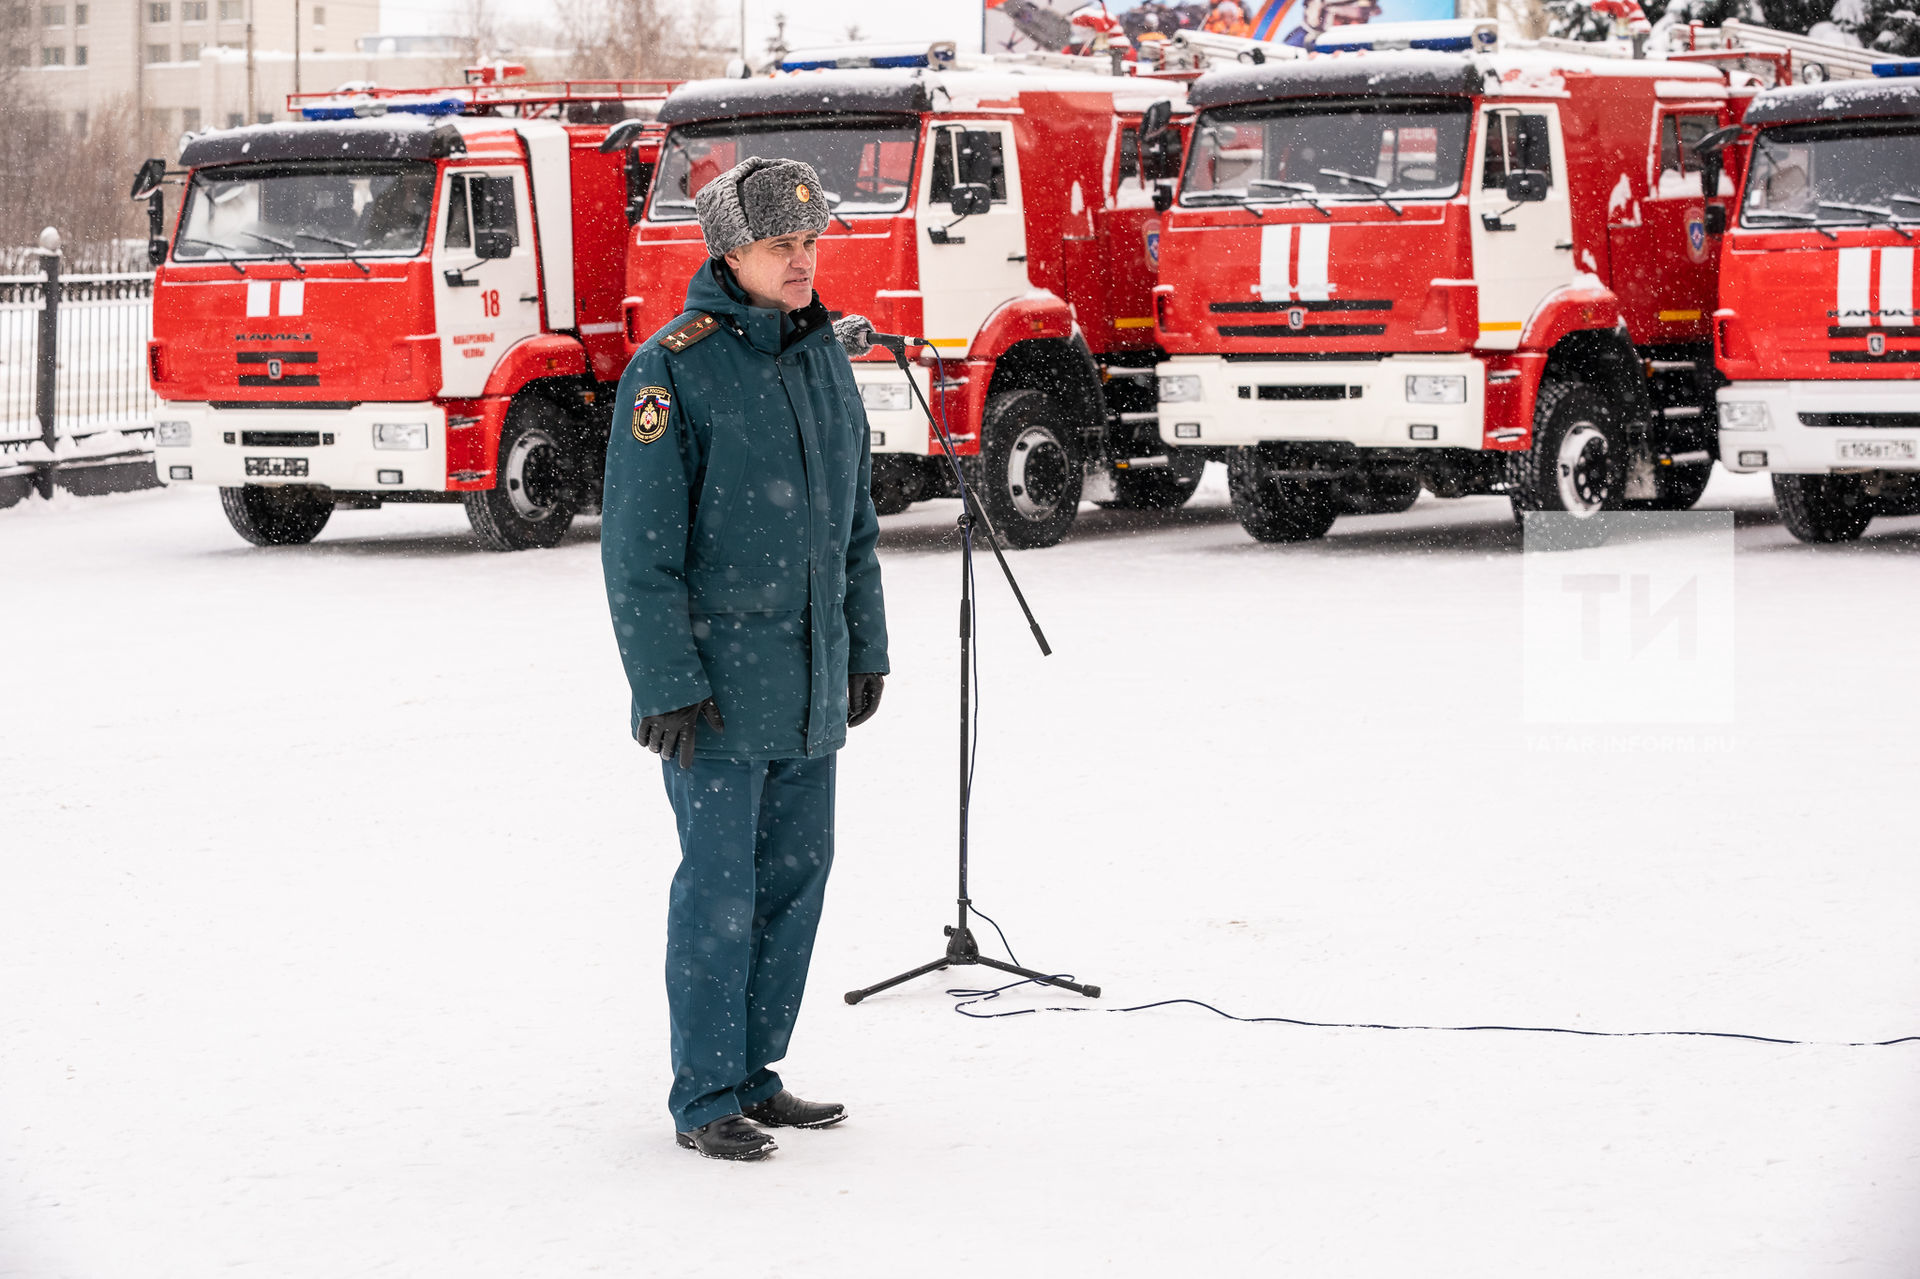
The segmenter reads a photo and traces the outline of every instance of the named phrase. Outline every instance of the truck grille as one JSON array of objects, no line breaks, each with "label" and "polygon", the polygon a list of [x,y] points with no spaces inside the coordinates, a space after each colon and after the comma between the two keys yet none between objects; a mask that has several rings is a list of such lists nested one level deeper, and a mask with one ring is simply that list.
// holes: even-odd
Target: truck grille
[{"label": "truck grille", "polygon": [[[306,448],[317,447],[322,444],[321,434],[316,431],[273,431],[250,430],[241,432],[241,443],[247,447],[277,447]],[[326,442],[331,443],[330,435]]]},{"label": "truck grille", "polygon": [[1310,338],[1380,336],[1386,332],[1386,323],[1322,323],[1315,318],[1319,314],[1391,311],[1391,300],[1348,299],[1281,302],[1213,302],[1208,309],[1215,314],[1270,314],[1287,316],[1287,322],[1276,324],[1221,324],[1218,331],[1222,337],[1263,338]]},{"label": "truck grille", "polygon": [[1835,412],[1831,413],[1801,413],[1797,416],[1803,426],[1818,428],[1872,429],[1920,429],[1920,413],[1908,412]]},{"label": "truck grille", "polygon": [[238,385],[242,387],[305,387],[318,386],[320,381],[318,374],[286,372],[289,366],[318,364],[318,351],[245,351],[236,354],[236,363],[243,368],[264,368],[264,372],[253,373],[243,372],[238,375]]}]

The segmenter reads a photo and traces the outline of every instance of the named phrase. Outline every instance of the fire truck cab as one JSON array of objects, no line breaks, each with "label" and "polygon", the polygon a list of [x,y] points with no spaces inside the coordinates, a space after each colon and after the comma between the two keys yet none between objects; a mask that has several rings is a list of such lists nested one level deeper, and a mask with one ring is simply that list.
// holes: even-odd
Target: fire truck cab
[{"label": "fire truck cab", "polygon": [[650,115],[666,86],[633,82],[512,86],[485,84],[454,90],[296,97],[289,105],[305,119],[209,132],[188,140],[180,156],[186,188],[172,241],[158,240],[150,379],[159,398],[156,459],[163,481],[219,485],[227,518],[245,539],[262,545],[310,542],[337,508],[364,509],[395,501],[464,502],[474,529],[489,548],[508,550],[557,544],[577,512],[596,508],[612,391],[627,359],[619,325],[627,210],[638,211],[651,151],[603,154],[598,144],[632,114]]},{"label": "fire truck cab", "polygon": [[[657,118],[668,127],[646,210],[629,252],[626,338],[631,350],[681,311],[686,282],[706,259],[693,198],[716,175],[754,154],[804,159],[820,173],[834,216],[820,240],[817,291],[832,312],[865,314],[880,331],[926,336],[931,345],[911,373],[945,424],[1001,536],[1015,547],[1051,546],[1065,534],[1084,495],[1114,505],[1177,506],[1192,494],[1205,459],[1170,454],[1155,432],[1153,286],[1157,228],[1152,181],[1178,166],[1178,134],[1164,123],[1186,105],[1180,83],[1109,73],[1108,64],[1087,59],[972,60],[937,45],[927,56],[890,58],[891,67],[843,69],[827,56],[788,61],[793,69],[760,79],[692,82],[670,95]],[[853,364],[872,429],[874,499],[882,514],[953,491],[950,471],[905,376],[883,350]]]},{"label": "fire truck cab", "polygon": [[1796,538],[1829,543],[1859,538],[1874,516],[1920,514],[1920,336],[1915,324],[1915,233],[1920,224],[1920,62],[1876,64],[1876,79],[1785,87],[1756,96],[1745,120],[1754,132],[1738,219],[1725,238],[1721,260],[1721,308],[1715,313],[1719,369],[1729,381],[1718,396],[1721,460],[1735,472],[1769,471],[1783,521]]},{"label": "fire truck cab", "polygon": [[1404,511],[1424,488],[1441,497],[1507,492],[1516,510],[1591,512],[1623,505],[1682,510],[1698,499],[1712,466],[1714,239],[1720,190],[1705,190],[1693,143],[1732,121],[1739,108],[1725,73],[1703,65],[1496,48],[1486,27],[1414,50],[1341,52],[1206,73],[1188,89],[1197,114],[1177,196],[1167,214],[1155,315],[1168,360],[1159,369],[1160,431],[1168,444],[1225,458],[1235,513],[1256,539],[1283,541],[1322,537],[1339,514]]}]

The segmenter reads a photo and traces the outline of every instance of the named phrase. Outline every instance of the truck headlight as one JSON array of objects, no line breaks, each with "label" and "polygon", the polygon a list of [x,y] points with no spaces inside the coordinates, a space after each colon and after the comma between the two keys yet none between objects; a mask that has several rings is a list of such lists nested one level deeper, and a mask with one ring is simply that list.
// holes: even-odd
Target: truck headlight
[{"label": "truck headlight", "polygon": [[1771,426],[1770,416],[1766,404],[1761,401],[1721,401],[1718,405],[1719,424],[1723,429],[1738,430],[1768,430]]},{"label": "truck headlight", "polygon": [[1467,396],[1467,378],[1463,375],[1410,375],[1405,378],[1405,397],[1408,402],[1422,404],[1465,404]]},{"label": "truck headlight", "polygon": [[904,411],[913,407],[909,385],[903,381],[888,382],[869,382],[860,384],[860,392],[863,405],[868,411]]},{"label": "truck headlight", "polygon": [[155,444],[160,447],[189,447],[192,443],[191,423],[176,421],[162,421],[155,424]]},{"label": "truck headlight", "polygon": [[1203,398],[1201,378],[1196,375],[1163,375],[1158,378],[1158,400],[1163,403],[1192,402],[1199,401]]},{"label": "truck headlight", "polygon": [[424,450],[427,446],[427,425],[423,423],[375,423],[373,427],[373,446],[377,449],[400,450]]}]

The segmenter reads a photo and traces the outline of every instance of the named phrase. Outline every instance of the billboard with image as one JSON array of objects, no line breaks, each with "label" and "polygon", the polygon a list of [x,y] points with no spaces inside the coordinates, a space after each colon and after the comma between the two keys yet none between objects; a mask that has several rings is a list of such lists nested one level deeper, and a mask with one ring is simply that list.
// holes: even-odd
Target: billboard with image
[{"label": "billboard with image", "polygon": [[986,0],[984,32],[987,52],[1091,52],[1102,35],[1113,47],[1123,44],[1134,53],[1185,28],[1311,47],[1318,34],[1333,27],[1365,23],[1444,20],[1455,17],[1454,0],[1113,0]]}]

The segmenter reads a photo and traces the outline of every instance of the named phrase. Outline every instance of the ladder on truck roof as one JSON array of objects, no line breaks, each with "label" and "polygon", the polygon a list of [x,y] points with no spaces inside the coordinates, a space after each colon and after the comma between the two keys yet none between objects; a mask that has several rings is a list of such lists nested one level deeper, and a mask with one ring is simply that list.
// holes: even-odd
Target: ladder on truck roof
[{"label": "ladder on truck roof", "polygon": [[[288,94],[288,114],[307,120],[332,120],[371,117],[389,114],[492,116],[512,118],[566,117],[568,107],[638,103],[656,108],[682,80],[605,79],[502,83],[501,78],[519,69],[511,65],[468,68],[468,84],[434,88],[390,88],[368,85],[339,90]],[[626,116],[604,120],[580,119],[578,123],[614,123]]]},{"label": "ladder on truck roof", "polygon": [[1891,56],[1882,51],[1822,41],[1730,19],[1717,28],[1694,23],[1671,27],[1669,57],[1675,60],[1711,62],[1773,80],[1769,87],[1827,82],[1831,80],[1873,78],[1873,65]]}]

